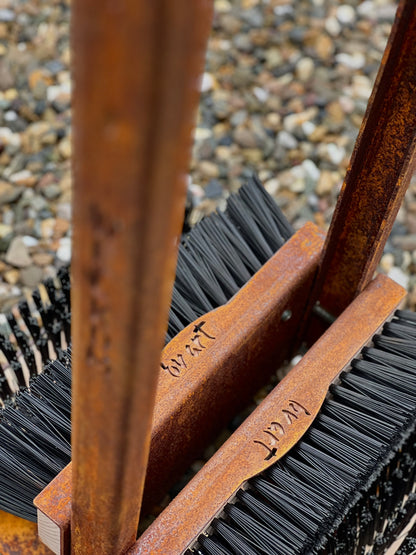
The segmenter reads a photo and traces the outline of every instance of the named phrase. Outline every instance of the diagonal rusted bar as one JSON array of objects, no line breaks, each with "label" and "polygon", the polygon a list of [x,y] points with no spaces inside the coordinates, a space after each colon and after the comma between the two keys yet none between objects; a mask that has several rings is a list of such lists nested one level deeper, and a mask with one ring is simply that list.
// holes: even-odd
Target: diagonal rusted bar
[{"label": "diagonal rusted bar", "polygon": [[73,68],[75,85],[74,104],[74,175],[73,340],[74,346],[73,385],[73,482],[72,553],[117,555],[127,549],[135,539],[148,454],[153,407],[175,264],[175,252],[185,199],[185,175],[188,166],[191,133],[198,96],[198,76],[202,72],[206,42],[210,28],[212,4],[211,0],[127,0],[120,2],[89,0],[74,0],[72,15]]},{"label": "diagonal rusted bar", "polygon": [[334,316],[338,315],[364,288],[374,274],[415,166],[416,124],[416,3],[412,0],[405,0],[400,3],[395,22],[360,131],[328,234],[314,298],[319,300],[321,307]]}]

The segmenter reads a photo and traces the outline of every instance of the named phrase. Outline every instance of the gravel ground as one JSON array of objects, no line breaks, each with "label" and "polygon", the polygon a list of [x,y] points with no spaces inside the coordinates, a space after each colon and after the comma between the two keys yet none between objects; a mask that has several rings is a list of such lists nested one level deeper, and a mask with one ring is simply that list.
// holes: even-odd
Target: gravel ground
[{"label": "gravel ground", "polygon": [[[190,190],[194,206],[190,218],[193,223],[225,202],[226,197],[255,171],[297,229],[309,219],[326,228],[330,219],[394,16],[396,3],[389,0],[371,0],[343,3],[332,0],[215,0],[216,13],[209,47],[192,161]],[[69,169],[70,149],[69,0],[0,0],[0,310],[4,310],[45,277],[54,275],[59,265],[70,262],[71,177]],[[410,290],[410,305],[416,305],[416,185],[415,181],[409,190],[381,264],[383,270]]]}]

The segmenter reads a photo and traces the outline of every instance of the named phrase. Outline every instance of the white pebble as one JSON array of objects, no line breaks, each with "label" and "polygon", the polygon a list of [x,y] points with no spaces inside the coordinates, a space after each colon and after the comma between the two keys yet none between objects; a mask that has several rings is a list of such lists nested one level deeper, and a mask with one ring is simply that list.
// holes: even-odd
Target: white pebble
[{"label": "white pebble", "polygon": [[329,143],[327,146],[327,152],[329,159],[332,163],[336,165],[340,164],[343,159],[345,156],[345,149],[342,147],[337,146],[335,143]]},{"label": "white pebble", "polygon": [[263,103],[266,102],[269,96],[269,92],[264,89],[259,87],[254,87],[253,90],[253,92],[256,97],[259,101]]},{"label": "white pebble", "polygon": [[354,54],[350,54],[343,52],[336,55],[335,58],[337,62],[351,69],[357,70],[363,68],[366,62],[365,57],[361,52],[355,52]]},{"label": "white pebble", "polygon": [[355,20],[355,12],[354,8],[350,5],[346,4],[343,4],[337,8],[336,13],[337,18],[341,24],[343,24],[347,25],[353,23]]},{"label": "white pebble", "polygon": [[308,159],[307,159],[302,162],[302,165],[304,169],[306,177],[315,182],[317,182],[320,176],[320,171],[316,165],[312,160]]},{"label": "white pebble", "polygon": [[296,74],[299,79],[304,82],[309,80],[313,75],[315,67],[314,61],[308,57],[304,57],[299,60],[296,65]]},{"label": "white pebble", "polygon": [[329,35],[333,37],[337,37],[340,33],[342,29],[342,28],[338,20],[334,17],[328,17],[325,22],[325,28]]},{"label": "white pebble", "polygon": [[28,247],[33,247],[38,245],[39,241],[35,238],[31,236],[27,235],[26,235],[22,237],[22,240],[25,246]]},{"label": "white pebble", "polygon": [[201,92],[207,92],[213,89],[215,81],[213,76],[210,73],[206,72],[203,75],[201,85]]},{"label": "white pebble", "polygon": [[298,143],[295,137],[288,132],[284,130],[283,130],[278,133],[277,140],[277,144],[287,149],[295,149],[298,145]]},{"label": "white pebble", "polygon": [[70,238],[63,237],[60,241],[60,245],[57,251],[57,258],[61,261],[66,263],[70,262],[71,258],[71,242]]}]

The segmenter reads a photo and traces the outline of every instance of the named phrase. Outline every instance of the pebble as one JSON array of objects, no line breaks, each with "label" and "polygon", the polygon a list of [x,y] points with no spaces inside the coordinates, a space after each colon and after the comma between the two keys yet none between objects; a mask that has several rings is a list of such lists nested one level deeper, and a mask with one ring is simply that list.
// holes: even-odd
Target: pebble
[{"label": "pebble", "polygon": [[23,285],[32,289],[36,287],[41,281],[43,276],[43,272],[41,268],[34,265],[23,268],[20,272],[20,277]]},{"label": "pebble", "polygon": [[336,10],[336,16],[339,22],[344,25],[348,25],[354,23],[356,17],[354,8],[350,5],[348,4],[344,4],[339,6]]},{"label": "pebble", "polygon": [[65,263],[69,263],[71,259],[71,239],[66,237],[62,237],[59,242],[59,246],[56,253],[57,257],[60,261]]},{"label": "pebble", "polygon": [[277,137],[277,144],[287,149],[293,149],[297,148],[298,144],[298,142],[294,136],[288,132],[284,130],[280,131]]},{"label": "pebble", "polygon": [[8,249],[5,257],[5,261],[9,264],[18,268],[23,268],[31,265],[32,261],[22,237],[18,236],[12,240]]},{"label": "pebble", "polygon": [[299,60],[296,65],[296,74],[297,78],[301,81],[309,81],[314,73],[315,65],[313,59],[308,57],[306,57]]}]

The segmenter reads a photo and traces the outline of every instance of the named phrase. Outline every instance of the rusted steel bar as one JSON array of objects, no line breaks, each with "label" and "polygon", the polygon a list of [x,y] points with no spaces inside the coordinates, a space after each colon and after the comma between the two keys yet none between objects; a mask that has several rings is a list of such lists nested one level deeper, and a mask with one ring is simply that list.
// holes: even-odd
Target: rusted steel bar
[{"label": "rusted steel bar", "polygon": [[135,539],[150,441],[152,414],[155,397],[160,353],[163,343],[174,273],[177,239],[183,215],[185,194],[185,176],[189,161],[191,134],[198,97],[198,78],[203,68],[205,48],[211,21],[212,1],[202,0],[98,2],[94,0],[75,0],[72,5],[72,28],[74,95],[74,204],[73,309],[73,460],[72,553],[114,555],[127,549]]},{"label": "rusted steel bar", "polygon": [[415,166],[416,124],[416,3],[412,0],[404,0],[400,3],[395,21],[355,147],[328,234],[317,284],[313,298],[319,300],[320,306],[332,315],[337,316],[364,288],[372,278],[374,274]]},{"label": "rusted steel bar", "polygon": [[[285,244],[226,305],[207,314],[186,328],[166,346],[162,353],[162,371],[160,375],[153,421],[151,445],[143,505],[148,508],[162,496],[175,479],[239,410],[243,408],[275,369],[290,354],[294,344],[295,332],[304,316],[304,310],[318,266],[325,236],[314,224],[308,223]],[[58,476],[36,499],[35,503],[39,510],[39,530],[42,537],[60,537],[60,547],[53,543],[55,552],[65,554],[65,535],[69,529],[71,465],[68,465]]]},{"label": "rusted steel bar", "polygon": [[[276,387],[154,522],[127,553],[131,555],[148,554],[179,555],[189,548],[244,482],[276,462],[296,444],[310,426],[320,409],[331,383],[369,341],[406,295],[405,290],[385,276],[378,276],[345,311],[303,358]],[[272,424],[279,437],[274,439],[265,432]],[[296,419],[286,413],[295,413]]]},{"label": "rusted steel bar", "polygon": [[52,553],[39,539],[37,535],[37,529],[36,524],[22,519],[10,514],[0,511],[0,553],[3,555],[22,555],[26,554],[35,555],[51,555]]}]

